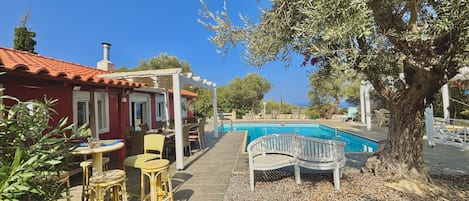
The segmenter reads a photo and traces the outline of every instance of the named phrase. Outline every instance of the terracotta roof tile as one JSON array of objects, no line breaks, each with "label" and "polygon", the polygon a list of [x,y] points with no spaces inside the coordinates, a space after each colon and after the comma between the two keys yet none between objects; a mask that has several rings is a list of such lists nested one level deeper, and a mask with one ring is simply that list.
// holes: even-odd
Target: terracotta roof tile
[{"label": "terracotta roof tile", "polygon": [[[199,94],[186,90],[182,89],[181,91],[181,95],[192,97],[197,97],[198,95]],[[173,93],[173,89],[168,89],[169,94],[170,93]]]},{"label": "terracotta roof tile", "polygon": [[109,73],[109,72],[89,67],[82,65],[64,61],[25,52],[2,47],[0,47],[0,66],[8,70],[21,70],[33,74],[40,74],[58,78],[64,78],[70,80],[75,80],[100,84],[119,86],[128,86],[139,87],[143,85],[140,83],[131,82],[124,80],[116,80],[105,78],[98,78],[97,75],[102,74]]}]

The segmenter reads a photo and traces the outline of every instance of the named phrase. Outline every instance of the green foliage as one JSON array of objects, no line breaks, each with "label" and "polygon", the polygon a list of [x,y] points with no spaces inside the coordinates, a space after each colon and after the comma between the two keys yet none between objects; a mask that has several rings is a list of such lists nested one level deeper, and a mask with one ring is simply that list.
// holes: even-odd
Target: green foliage
[{"label": "green foliage", "polygon": [[[266,103],[265,104],[266,114],[272,114],[272,110],[275,110],[280,111],[280,103],[273,100],[268,100],[264,102]],[[259,104],[259,108],[257,112],[256,110],[255,113],[261,113],[264,107],[264,103],[260,103],[262,104]]]},{"label": "green foliage", "polygon": [[[217,87],[217,106],[219,112],[230,112],[234,109],[236,109],[238,114],[242,116],[250,111],[254,112],[258,112],[260,103],[264,96],[272,87],[270,83],[264,78],[255,73],[246,74],[246,77],[242,78],[237,77],[225,86]],[[212,94],[211,90],[201,89],[197,89],[198,97],[192,103],[199,116],[207,117],[213,115],[212,102]]]},{"label": "green foliage", "polygon": [[469,110],[467,109],[465,109],[463,110],[458,113],[460,116],[457,118],[468,119],[469,119]]},{"label": "green foliage", "polygon": [[[299,109],[299,106],[293,105],[287,102],[282,101],[278,102],[273,100],[266,100],[265,103],[266,114],[272,114],[273,109],[274,110],[279,111],[280,114],[290,114],[292,113],[292,109]],[[264,106],[264,101],[262,101],[259,105],[259,107],[255,109],[254,113],[260,114],[261,113],[262,113]]]},{"label": "green foliage", "polygon": [[[269,62],[279,60],[289,63],[293,55],[303,55],[306,61],[312,59],[319,64],[318,75],[312,75],[312,80],[325,80],[324,84],[312,82],[313,90],[311,94],[314,102],[325,103],[331,98],[336,100],[345,83],[353,83],[348,75],[353,74],[362,75],[372,83],[380,99],[390,108],[409,108],[408,111],[423,112],[425,99],[431,99],[441,86],[458,73],[458,69],[469,64],[469,4],[464,0],[426,1],[366,0],[313,1],[305,0],[273,0],[270,7],[262,10],[262,15],[257,23],[250,21],[248,17],[242,15],[243,25],[239,26],[231,21],[226,5],[221,12],[212,12],[203,1],[201,15],[206,21],[198,20],[202,25],[216,34],[209,39],[224,53],[240,43],[246,48],[246,57],[249,64],[256,66],[261,66]],[[390,111],[397,115],[398,111]]]},{"label": "green foliage", "polygon": [[333,114],[339,113],[337,110],[336,105],[332,103],[327,103],[323,104],[313,105],[310,110],[311,114],[313,114],[317,115],[317,117],[329,119],[331,118]]},{"label": "green foliage", "polygon": [[254,109],[258,107],[265,94],[273,87],[267,80],[256,73],[249,73],[243,78],[236,77],[227,85],[227,89],[225,93],[225,98],[227,105],[231,106],[231,109],[237,109],[240,115],[244,115],[250,111],[254,112]]},{"label": "green foliage", "polygon": [[[421,157],[424,125],[422,119],[426,101],[431,101],[442,85],[457,74],[460,68],[469,65],[469,3],[465,0],[443,0],[439,1],[427,0],[416,1],[388,0],[338,0],[334,1],[316,0],[274,0],[267,8],[262,10],[259,22],[251,22],[248,17],[242,16],[244,24],[240,26],[232,22],[225,6],[222,12],[211,12],[202,0],[203,9],[201,16],[207,20],[199,23],[216,34],[209,39],[224,53],[241,43],[246,49],[247,63],[256,66],[261,66],[269,62],[278,60],[289,64],[293,55],[303,55],[306,61],[315,58],[322,68],[333,69],[325,72],[336,72],[347,73],[353,70],[371,82],[379,97],[392,112],[388,139],[377,156],[381,163],[372,171],[376,173],[380,171],[403,177],[409,177],[424,182],[428,182],[428,172]],[[403,167],[417,167],[418,174]],[[333,78],[334,86],[341,86]],[[401,124],[401,122],[414,122],[411,124]]]},{"label": "green foliage", "polygon": [[[361,80],[354,70],[349,69],[345,71],[346,70],[339,70],[331,67],[327,68],[323,67],[316,72],[312,72],[309,77],[311,89],[308,93],[312,105],[325,105],[329,106],[332,105],[332,107],[327,107],[331,109],[330,113],[335,113],[339,104],[341,99],[346,98],[350,102],[359,102],[360,80]],[[319,64],[322,65],[328,65],[326,64]]]},{"label": "green foliage", "polygon": [[[450,118],[461,119],[469,119],[469,108],[466,103],[469,103],[469,96],[464,94],[464,86],[468,86],[469,81],[458,82],[453,82],[449,83],[448,87],[449,91],[449,95],[452,100],[450,100],[450,106],[449,108]],[[439,117],[443,117],[443,112],[442,93],[437,93],[435,97],[434,111],[434,115]],[[465,105],[460,103],[465,103]]]},{"label": "green foliage", "polygon": [[233,107],[233,102],[230,98],[229,96],[230,90],[227,86],[222,86],[217,88],[217,103],[218,111],[221,112],[231,112],[232,109],[238,109]]},{"label": "green foliage", "polygon": [[192,72],[190,65],[188,62],[179,60],[176,56],[170,56],[166,53],[162,53],[157,56],[151,58],[147,60],[141,60],[138,66],[135,67],[130,69],[123,67],[116,69],[117,72],[137,71],[146,70],[168,69],[169,68],[180,68],[182,69],[182,73],[187,73]]},{"label": "green foliage", "polygon": [[33,50],[35,49],[36,41],[33,39],[36,35],[36,33],[29,30],[24,26],[19,26],[21,27],[16,27],[14,30],[14,49],[17,50],[26,51],[31,53],[38,54]]},{"label": "green foliage", "polygon": [[192,102],[191,102],[194,115],[200,118],[204,118],[209,117],[213,115],[212,102],[213,96],[211,90],[202,88],[197,88],[193,91],[198,95],[196,99],[192,100]]},{"label": "green foliage", "polygon": [[299,107],[297,106],[296,106],[284,101],[281,101],[279,104],[279,106],[280,110],[279,110],[281,114],[292,114],[292,109],[297,108]]},{"label": "green foliage", "polygon": [[72,129],[72,125],[67,125],[67,119],[61,119],[55,127],[48,126],[51,115],[54,111],[51,107],[57,101],[45,99],[44,103],[34,100],[22,102],[12,97],[3,96],[3,98],[16,101],[16,104],[10,107],[4,105],[0,105],[1,114],[3,118],[0,118],[0,200],[55,200],[62,197],[62,192],[64,192],[64,186],[49,181],[45,178],[55,175],[61,170],[65,170],[72,164],[68,160],[70,156],[70,149],[72,145],[68,140],[66,133]]},{"label": "green foliage", "polygon": [[457,74],[457,70],[467,64],[469,36],[469,4],[462,0],[434,1],[393,1],[375,0],[369,1],[345,0],[335,1],[280,0],[273,1],[270,8],[264,10],[258,24],[243,16],[244,26],[237,26],[230,19],[226,8],[220,13],[211,12],[205,4],[201,16],[213,22],[199,21],[204,26],[216,34],[210,38],[224,52],[240,43],[247,47],[246,56],[249,64],[261,66],[268,62],[279,60],[289,63],[293,54],[304,55],[307,59],[314,58],[326,64],[320,67],[340,69],[352,69],[365,75],[369,79],[384,101],[391,103],[401,103],[400,98],[412,95],[414,97],[422,100],[420,106],[423,112],[423,99],[433,94],[450,78]]},{"label": "green foliage", "polygon": [[[200,116],[208,117],[213,115],[213,97],[212,90],[204,89],[197,89],[196,92],[198,93],[198,97],[194,100],[193,101],[194,108]],[[229,100],[227,86],[221,86],[216,89],[217,93],[217,107],[218,107],[217,111],[222,112],[229,112],[233,109],[232,105],[232,101]]]},{"label": "green foliage", "polygon": [[15,28],[14,31],[14,49],[17,50],[26,51],[34,54],[38,54],[33,50],[35,49],[36,41],[33,39],[36,35],[36,33],[31,31],[27,28],[26,29],[27,19],[28,21],[30,15],[30,11],[27,11],[25,15],[22,17],[20,26]]}]

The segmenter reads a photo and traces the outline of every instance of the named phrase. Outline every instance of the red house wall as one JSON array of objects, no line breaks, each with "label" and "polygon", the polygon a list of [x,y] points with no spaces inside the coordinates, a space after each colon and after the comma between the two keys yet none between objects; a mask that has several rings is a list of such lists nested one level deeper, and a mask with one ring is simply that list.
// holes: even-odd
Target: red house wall
[{"label": "red house wall", "polygon": [[[13,96],[17,98],[22,101],[34,99],[41,101],[43,101],[45,96],[51,99],[59,99],[53,107],[57,114],[53,114],[52,118],[51,125],[56,125],[61,118],[68,117],[68,122],[73,123],[73,106],[72,86],[67,85],[62,82],[58,81],[44,80],[27,77],[2,75],[0,78],[0,82],[5,89],[3,94]],[[15,104],[13,103],[15,102],[4,99],[4,104],[9,105]]]},{"label": "red house wall", "polygon": [[120,100],[117,92],[109,92],[109,124],[110,131],[107,133],[102,133],[100,134],[100,138],[107,139],[112,139],[119,138],[121,137],[120,128],[120,124],[125,122],[120,122],[119,113],[119,102]]},{"label": "red house wall", "polygon": [[[52,126],[56,125],[61,118],[67,117],[69,125],[73,123],[73,85],[63,81],[42,79],[35,78],[34,76],[20,76],[12,74],[7,74],[0,76],[0,84],[3,84],[3,88],[5,88],[3,95],[7,95],[15,97],[22,101],[34,99],[41,101],[43,101],[45,96],[51,99],[59,99],[53,107],[56,112],[52,117],[50,124]],[[110,131],[107,133],[100,133],[100,139],[114,139],[116,138],[125,139],[126,135],[126,128],[130,126],[129,121],[129,102],[121,102],[120,93],[123,89],[113,89],[108,89],[109,95],[109,125]],[[118,159],[120,167],[126,155],[124,147],[117,152]],[[6,105],[13,105],[15,101],[4,99],[3,102]],[[82,85],[82,90],[86,91],[94,86],[89,85]]]},{"label": "red house wall", "polygon": [[[76,85],[63,80],[57,80],[43,79],[38,76],[29,74],[25,75],[12,74],[8,74],[0,76],[0,84],[3,84],[4,91],[3,94],[13,96],[22,101],[33,99],[43,101],[45,96],[51,99],[59,99],[53,107],[57,113],[52,116],[53,120],[49,124],[56,125],[61,118],[68,117],[68,123],[73,123],[73,86]],[[115,138],[126,139],[126,129],[130,126],[129,95],[126,102],[121,101],[121,93],[122,89],[114,88],[107,88],[109,95],[109,125],[110,131],[107,133],[101,133],[99,138],[106,139],[111,139]],[[151,102],[151,119],[153,129],[162,123],[156,121],[156,109],[155,96],[152,95]],[[124,147],[117,152],[119,160],[119,166],[122,166],[122,162],[126,155]],[[172,120],[174,118],[173,101],[173,95],[170,93],[170,109],[169,113]],[[87,91],[95,86],[83,84],[80,90]],[[14,104],[14,101],[4,99],[4,104],[9,105]],[[193,115],[191,111],[188,111],[187,117],[192,117]],[[193,97],[186,97],[189,103]]]}]

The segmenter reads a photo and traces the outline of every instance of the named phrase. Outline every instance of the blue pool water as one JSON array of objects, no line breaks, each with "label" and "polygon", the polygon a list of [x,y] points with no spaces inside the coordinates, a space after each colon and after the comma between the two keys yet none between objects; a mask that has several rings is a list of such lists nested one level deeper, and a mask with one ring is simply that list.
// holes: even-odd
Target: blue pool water
[{"label": "blue pool water", "polygon": [[[373,152],[377,150],[377,143],[373,141],[348,133],[329,127],[319,124],[290,124],[268,123],[258,123],[254,124],[233,124],[233,130],[236,131],[246,130],[248,133],[246,145],[257,138],[262,136],[277,133],[277,134],[286,133],[294,133],[306,136],[314,137],[324,139],[329,139],[342,141],[346,143],[345,152]],[[232,131],[229,125],[224,125],[224,132]]]}]

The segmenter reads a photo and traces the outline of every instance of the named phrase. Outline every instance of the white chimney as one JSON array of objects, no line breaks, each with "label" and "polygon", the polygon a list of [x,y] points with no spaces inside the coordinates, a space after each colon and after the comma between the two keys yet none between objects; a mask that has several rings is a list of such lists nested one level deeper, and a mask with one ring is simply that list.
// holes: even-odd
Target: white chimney
[{"label": "white chimney", "polygon": [[99,61],[97,64],[97,69],[98,69],[110,72],[114,72],[114,65],[109,59],[109,52],[111,44],[109,43],[104,42],[102,43],[103,51],[103,60]]}]

